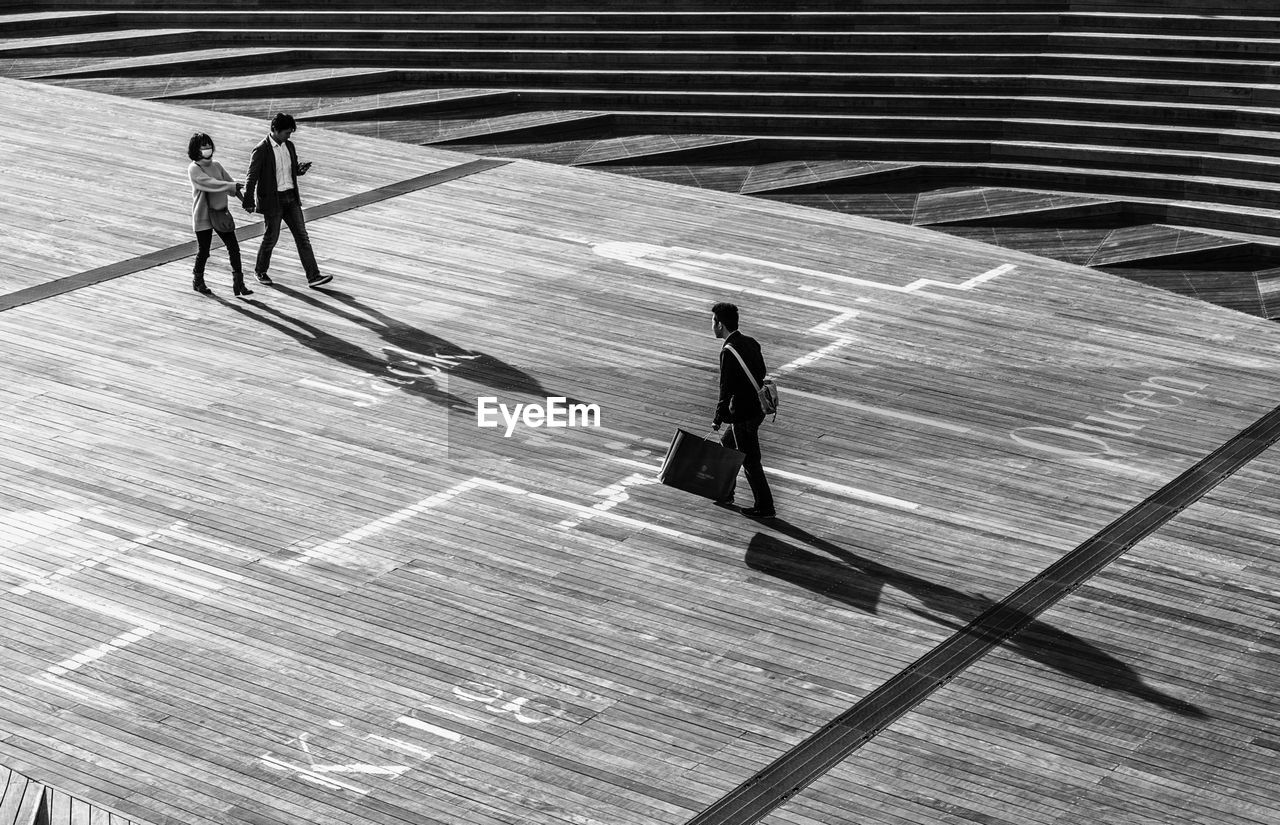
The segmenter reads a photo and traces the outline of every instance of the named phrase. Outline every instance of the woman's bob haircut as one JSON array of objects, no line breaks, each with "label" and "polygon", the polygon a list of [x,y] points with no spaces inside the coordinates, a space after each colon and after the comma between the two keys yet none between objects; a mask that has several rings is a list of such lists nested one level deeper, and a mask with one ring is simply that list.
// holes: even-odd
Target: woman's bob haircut
[{"label": "woman's bob haircut", "polygon": [[193,161],[202,159],[202,147],[207,146],[214,148],[214,141],[208,134],[202,133],[194,133],[189,140],[188,149],[188,156]]}]

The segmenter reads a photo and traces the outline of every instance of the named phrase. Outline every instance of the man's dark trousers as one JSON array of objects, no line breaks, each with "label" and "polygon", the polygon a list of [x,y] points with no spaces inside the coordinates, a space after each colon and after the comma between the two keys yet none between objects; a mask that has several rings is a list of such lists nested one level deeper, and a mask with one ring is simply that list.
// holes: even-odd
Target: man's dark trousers
[{"label": "man's dark trousers", "polygon": [[255,271],[260,274],[266,274],[270,265],[273,250],[279,238],[282,221],[287,224],[293,236],[304,271],[309,281],[319,277],[319,270],[306,228],[304,215],[295,189],[279,193],[281,212],[269,212],[263,214],[265,230],[256,258]]},{"label": "man's dark trousers", "polygon": [[773,497],[763,469],[761,450],[759,439],[759,429],[766,417],[762,415],[752,419],[735,422],[729,425],[721,440],[724,446],[737,449],[745,454],[743,467],[754,498],[754,507],[763,512],[770,513],[774,511]]}]

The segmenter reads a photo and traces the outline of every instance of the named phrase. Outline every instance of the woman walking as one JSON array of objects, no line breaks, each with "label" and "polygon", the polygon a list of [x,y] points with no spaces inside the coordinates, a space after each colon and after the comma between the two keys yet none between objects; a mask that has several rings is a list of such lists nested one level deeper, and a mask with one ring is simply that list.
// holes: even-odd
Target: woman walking
[{"label": "woman walking", "polygon": [[235,233],[235,225],[228,208],[228,194],[243,199],[242,184],[235,182],[218,161],[212,159],[215,149],[213,139],[205,133],[194,133],[189,140],[188,153],[191,163],[187,169],[193,192],[192,222],[198,243],[198,251],[193,270],[192,289],[206,295],[213,293],[204,282],[205,266],[210,254],[212,236],[215,230],[228,251],[233,277],[233,289],[235,297],[246,297],[253,294],[244,284],[240,251]]}]

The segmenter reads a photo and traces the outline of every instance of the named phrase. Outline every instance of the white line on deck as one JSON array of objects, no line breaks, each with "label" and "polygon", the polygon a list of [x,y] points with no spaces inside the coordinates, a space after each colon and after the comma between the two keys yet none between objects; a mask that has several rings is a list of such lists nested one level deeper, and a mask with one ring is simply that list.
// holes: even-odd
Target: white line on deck
[{"label": "white line on deck", "polygon": [[[720,259],[734,257],[676,247],[664,247],[628,242],[607,242],[592,245],[592,250],[602,257],[620,261],[674,280],[711,287],[732,294],[749,294],[784,302],[842,313],[856,312],[851,308],[828,302],[812,300],[767,290],[745,287],[740,283],[716,280],[677,269],[682,266],[688,269],[708,269]],[[647,260],[645,256],[656,253],[664,254],[673,252],[679,254],[679,259],[672,260]],[[780,266],[767,261],[753,261],[759,264],[774,267]],[[741,259],[751,261],[755,259]]]},{"label": "white line on deck", "polygon": [[959,284],[953,284],[931,279],[920,279],[902,288],[903,292],[911,292],[931,286],[955,290],[970,290],[997,277],[1008,273],[1015,269],[1015,265],[1005,264],[971,278]]},{"label": "white line on deck", "polygon": [[853,338],[847,337],[842,337],[816,350],[798,358],[778,368],[771,373],[774,377],[784,375],[809,365],[822,358],[844,347],[853,342]]},{"label": "white line on deck", "polygon": [[762,264],[773,268],[870,288],[903,293],[916,292],[926,287],[933,286],[956,290],[970,290],[979,285],[1009,272],[1016,268],[1013,264],[1006,264],[973,277],[959,284],[954,284],[932,279],[923,278],[902,286],[793,266],[727,253],[724,258],[737,260],[755,265]]},{"label": "white line on deck", "polygon": [[[237,581],[244,581],[245,577],[216,567],[182,557],[178,555],[157,549],[153,549],[150,554],[162,558],[203,571],[209,574]],[[184,534],[184,538],[189,538],[190,534]]]},{"label": "white line on deck", "polygon": [[31,586],[31,590],[42,594],[82,608],[89,611],[103,614],[131,624],[144,624],[149,621],[147,617],[95,596],[78,594],[44,584],[38,583]]},{"label": "white line on deck", "polygon": [[356,399],[353,406],[360,407],[367,407],[380,403],[380,399],[366,393],[335,385],[312,378],[305,378],[295,381],[298,385],[341,396]]},{"label": "white line on deck", "polygon": [[44,587],[125,554],[138,547],[148,545],[159,538],[175,535],[175,531],[184,526],[185,522],[177,522],[165,528],[151,532],[137,539],[129,541],[121,547],[105,550],[87,559],[61,568],[53,572],[27,581],[10,589],[10,593],[16,595],[25,595],[37,589]]},{"label": "white line on deck", "polygon": [[[593,513],[607,512],[630,498],[627,488],[633,486],[655,484],[659,481],[651,474],[641,474],[637,473],[627,477],[620,482],[596,491],[593,495],[598,496],[606,496],[605,500],[592,506]],[[576,527],[593,516],[580,516],[580,517],[562,520],[556,526],[567,530]]]},{"label": "white line on deck", "polygon": [[396,722],[413,728],[445,739],[452,742],[457,743],[462,741],[462,735],[453,731],[407,716],[402,716],[396,719]]},{"label": "white line on deck", "polygon": [[810,328],[807,332],[811,334],[831,334],[843,336],[845,334],[836,332],[834,328],[844,323],[857,317],[859,313],[855,311],[846,311],[824,322],[822,322]]},{"label": "white line on deck", "polygon": [[[765,467],[766,473],[854,499],[905,510],[916,510],[920,507],[919,503],[880,494],[806,475]],[[609,457],[612,461],[645,468],[656,474],[660,466],[619,456]],[[678,531],[670,531],[678,534]]]},{"label": "white line on deck", "polygon": [[187,600],[194,601],[199,601],[210,594],[210,590],[197,586],[192,586],[176,579],[167,573],[157,575],[139,566],[116,564],[112,564],[104,568],[109,573],[147,585],[171,592]]},{"label": "white line on deck", "polygon": [[831,398],[789,388],[785,391],[787,397],[794,397],[806,399],[817,402],[841,406],[867,413],[906,421],[922,425],[960,433],[971,432],[969,427],[937,419],[844,399]]},{"label": "white line on deck", "polygon": [[592,249],[597,255],[651,271],[673,279],[715,287],[735,293],[755,294],[793,303],[832,309],[852,310],[784,295],[743,287],[739,284],[719,282],[693,275],[689,270],[720,269],[741,272],[744,267],[757,272],[761,269],[781,271],[872,289],[903,293],[911,293],[932,286],[955,290],[969,290],[1015,269],[1014,265],[1006,264],[970,278],[958,285],[924,277],[902,286],[730,253],[717,253],[682,247],[670,247],[631,242],[605,242],[592,244]]},{"label": "white line on deck", "polygon": [[270,767],[287,772],[295,773],[301,778],[332,790],[346,789],[361,795],[369,793],[368,789],[331,777],[320,774],[306,767],[281,760],[270,753],[266,753],[259,758]]},{"label": "white line on deck", "polygon": [[373,741],[409,756],[424,760],[431,758],[434,752],[415,744],[398,739],[372,734],[368,734],[365,738],[369,741]]},{"label": "white line on deck", "polygon": [[428,497],[414,504],[348,532],[337,538],[308,549],[294,558],[284,561],[264,560],[264,564],[280,569],[290,570],[312,561],[327,557],[338,557],[350,544],[363,540],[431,509],[473,489],[481,483],[477,478],[456,484],[447,490]]},{"label": "white line on deck", "polygon": [[124,648],[153,634],[159,629],[159,625],[150,624],[138,627],[133,630],[120,635],[107,642],[85,650],[46,669],[42,675],[47,679],[57,679],[113,652]]},{"label": "white line on deck", "polygon": [[804,475],[772,468],[765,468],[769,474],[799,482],[806,485],[812,486],[847,497],[894,508],[908,510],[916,510],[921,506],[917,503],[856,488]]},{"label": "white line on deck", "polygon": [[0,549],[12,548],[51,534],[80,521],[80,517],[70,512],[55,510],[23,511],[0,514]]}]

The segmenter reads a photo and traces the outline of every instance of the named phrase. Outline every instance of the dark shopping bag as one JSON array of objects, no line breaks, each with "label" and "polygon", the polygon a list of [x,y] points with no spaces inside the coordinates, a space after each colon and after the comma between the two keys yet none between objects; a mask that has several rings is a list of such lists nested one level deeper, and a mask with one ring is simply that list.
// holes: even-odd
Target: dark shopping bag
[{"label": "dark shopping bag", "polygon": [[743,452],[727,447],[708,437],[701,437],[683,429],[677,429],[658,474],[658,479],[664,484],[715,500],[726,498],[734,488],[734,482],[746,456]]}]

